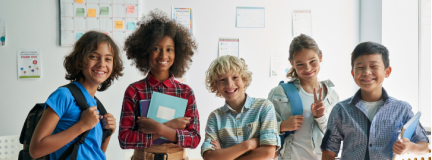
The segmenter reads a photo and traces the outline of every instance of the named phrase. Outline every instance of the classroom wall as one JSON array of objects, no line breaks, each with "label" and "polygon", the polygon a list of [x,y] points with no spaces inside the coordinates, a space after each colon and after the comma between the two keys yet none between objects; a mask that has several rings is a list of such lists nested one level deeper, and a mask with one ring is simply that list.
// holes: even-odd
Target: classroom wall
[{"label": "classroom wall", "polygon": [[[217,56],[217,42],[219,37],[240,37],[240,57],[244,58],[253,74],[251,86],[247,89],[247,93],[254,97],[266,98],[269,91],[285,78],[269,78],[270,56],[272,49],[287,52],[292,36],[291,14],[293,10],[302,9],[312,9],[312,16],[313,36],[323,52],[323,60],[319,76],[319,80],[332,79],[341,101],[353,95],[358,88],[355,84],[350,74],[350,55],[355,46],[359,43],[359,0],[331,0],[322,1],[314,0],[226,0],[212,1],[190,0],[145,0],[144,13],[155,8],[171,13],[171,6],[186,7],[192,7],[194,19],[194,35],[199,46],[190,69],[187,73],[187,82],[193,89],[196,96],[198,109],[200,113],[201,133],[203,140],[205,126],[209,113],[224,104],[224,100],[205,90],[205,72],[209,65]],[[0,13],[4,14],[7,19],[7,42],[5,47],[0,47],[0,104],[0,136],[9,135],[19,135],[26,115],[35,103],[44,102],[47,98],[57,87],[69,83],[64,79],[65,71],[62,65],[64,56],[70,52],[72,47],[59,47],[59,23],[58,2],[46,1],[23,0],[19,1],[0,0]],[[124,91],[128,85],[143,78],[142,74],[123,55],[125,67],[124,76],[114,83],[107,91],[96,94],[110,112],[119,120]],[[35,47],[40,48],[42,55],[42,78],[34,80],[17,80],[16,50],[22,47]],[[235,28],[235,6],[248,6],[265,7],[266,23],[265,28]],[[131,151],[120,149],[117,138],[119,132],[116,131],[111,139],[107,154],[109,160],[123,159],[124,153]],[[200,148],[188,152],[191,158],[200,158]]]}]

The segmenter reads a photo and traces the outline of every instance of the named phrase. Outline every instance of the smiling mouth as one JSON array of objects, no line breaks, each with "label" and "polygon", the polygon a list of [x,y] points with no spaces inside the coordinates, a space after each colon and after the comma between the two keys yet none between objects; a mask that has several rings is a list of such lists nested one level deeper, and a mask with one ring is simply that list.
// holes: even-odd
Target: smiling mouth
[{"label": "smiling mouth", "polygon": [[169,62],[167,61],[158,61],[156,62],[162,65],[165,65]]},{"label": "smiling mouth", "polygon": [[227,95],[235,94],[233,93],[237,92],[238,89],[236,89],[229,91],[225,90],[225,93],[229,94]]},{"label": "smiling mouth", "polygon": [[106,72],[101,71],[97,71],[93,70],[91,71],[97,74],[95,75],[106,75]]},{"label": "smiling mouth", "polygon": [[369,83],[376,80],[376,78],[365,78],[360,80],[363,82]]},{"label": "smiling mouth", "polygon": [[303,73],[303,75],[310,76],[315,72],[309,72],[307,73]]}]

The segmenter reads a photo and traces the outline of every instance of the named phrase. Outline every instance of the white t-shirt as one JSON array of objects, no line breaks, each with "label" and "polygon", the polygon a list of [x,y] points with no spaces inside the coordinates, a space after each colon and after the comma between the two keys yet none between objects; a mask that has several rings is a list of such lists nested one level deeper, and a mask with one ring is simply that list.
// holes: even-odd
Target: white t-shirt
[{"label": "white t-shirt", "polygon": [[302,87],[299,91],[300,97],[302,99],[303,109],[303,116],[304,118],[301,129],[295,131],[292,146],[291,159],[294,160],[320,160],[322,156],[318,156],[313,153],[314,148],[313,147],[313,143],[311,140],[310,134],[311,130],[311,126],[314,121],[314,119],[313,115],[311,111],[311,105],[314,101],[314,95],[306,92]]},{"label": "white t-shirt", "polygon": [[362,100],[362,102],[365,106],[366,110],[368,113],[368,117],[370,121],[371,122],[372,122],[375,115],[377,111],[378,107],[383,105],[383,100],[381,100],[374,102],[367,102]]}]

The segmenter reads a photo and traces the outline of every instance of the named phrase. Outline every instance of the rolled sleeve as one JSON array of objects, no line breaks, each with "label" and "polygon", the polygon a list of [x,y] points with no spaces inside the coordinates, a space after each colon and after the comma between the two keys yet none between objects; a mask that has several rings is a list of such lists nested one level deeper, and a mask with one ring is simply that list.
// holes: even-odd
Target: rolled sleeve
[{"label": "rolled sleeve", "polygon": [[217,120],[215,115],[213,114],[215,113],[211,113],[209,116],[206,127],[205,132],[205,139],[203,144],[201,148],[201,155],[203,158],[203,154],[207,151],[210,150],[214,150],[213,147],[213,146],[210,142],[213,140],[218,140],[217,135],[217,130],[218,132],[217,125]]},{"label": "rolled sleeve", "polygon": [[427,138],[427,134],[425,130],[421,124],[420,122],[419,122],[414,133],[412,138],[411,139],[412,142],[415,143],[422,141],[427,142],[425,143],[429,143],[429,139]]},{"label": "rolled sleeve", "polygon": [[324,137],[322,141],[321,148],[322,151],[326,150],[331,151],[335,153],[335,155],[338,155],[340,148],[340,144],[343,138],[342,135],[341,124],[341,120],[339,116],[338,115],[340,110],[340,106],[336,105],[333,109],[330,114],[326,131]]},{"label": "rolled sleeve", "polygon": [[[269,101],[267,100],[268,103],[264,104],[266,105],[260,113],[260,121],[261,125],[260,130],[260,146],[263,145],[273,145],[277,146],[277,150],[279,149],[281,145],[279,135],[279,130],[278,123],[276,119],[276,115],[273,104]],[[280,127],[280,122],[279,125]]]}]

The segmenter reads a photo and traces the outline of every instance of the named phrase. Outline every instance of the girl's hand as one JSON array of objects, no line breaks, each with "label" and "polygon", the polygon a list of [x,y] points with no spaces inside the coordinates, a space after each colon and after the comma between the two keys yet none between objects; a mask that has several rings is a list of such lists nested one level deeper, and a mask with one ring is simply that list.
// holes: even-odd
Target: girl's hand
[{"label": "girl's hand", "polygon": [[410,151],[413,145],[413,143],[407,138],[402,138],[404,139],[396,140],[396,141],[393,146],[393,152],[398,155],[403,155]]},{"label": "girl's hand", "polygon": [[221,149],[221,146],[218,140],[213,140],[209,143],[213,145],[212,149],[213,147],[216,151],[216,149]]},{"label": "girl's hand", "polygon": [[116,128],[116,120],[112,114],[108,113],[106,114],[102,116],[101,116],[103,128],[106,129],[110,129],[112,132],[113,134]]},{"label": "girl's hand", "polygon": [[93,106],[89,108],[81,113],[81,116],[79,122],[82,123],[85,130],[85,131],[90,130],[95,127],[96,124],[99,123],[99,112],[97,110],[97,106]]},{"label": "girl's hand", "polygon": [[323,116],[325,112],[325,108],[324,103],[322,99],[323,92],[323,88],[320,88],[319,91],[319,98],[317,95],[316,88],[314,88],[314,103],[312,103],[311,107],[311,111],[314,117],[315,118],[319,118]]},{"label": "girl's hand", "polygon": [[138,122],[138,130],[144,133],[149,134],[153,134],[158,133],[162,124],[150,118],[144,117],[138,117],[137,124]]},{"label": "girl's hand", "polygon": [[294,115],[296,116],[291,116],[287,119],[284,121],[282,121],[281,126],[281,131],[291,131],[300,129],[302,125],[303,121],[303,116],[301,115]]},{"label": "girl's hand", "polygon": [[164,124],[169,127],[175,129],[180,129],[182,130],[186,128],[186,125],[190,123],[190,121],[191,117],[181,117],[179,118],[173,119],[165,123]]}]

